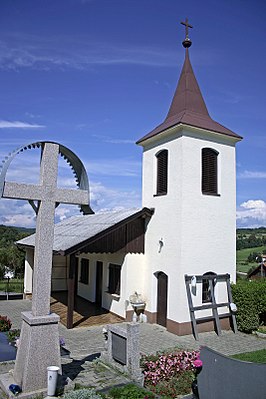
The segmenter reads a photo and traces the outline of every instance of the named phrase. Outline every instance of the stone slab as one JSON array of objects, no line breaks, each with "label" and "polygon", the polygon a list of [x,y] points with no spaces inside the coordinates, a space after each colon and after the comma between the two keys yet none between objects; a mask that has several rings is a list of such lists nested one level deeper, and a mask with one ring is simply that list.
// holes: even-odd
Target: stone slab
[{"label": "stone slab", "polygon": [[6,333],[2,332],[0,332],[0,362],[6,361],[13,360],[16,358],[16,349],[14,346],[10,345],[7,337]]},{"label": "stone slab", "polygon": [[60,321],[60,317],[56,314],[55,313],[51,313],[48,315],[41,316],[37,316],[33,315],[31,311],[21,312],[22,318],[27,324],[34,326],[39,325],[51,324],[56,323],[56,324]]},{"label": "stone slab", "polygon": [[[59,374],[61,374],[61,365],[59,341],[59,336],[58,323],[51,322],[43,324],[42,321],[50,318],[50,314],[48,317],[40,316],[40,323],[37,322],[37,317],[33,317],[34,323],[37,323],[32,325],[28,323],[23,319],[19,346],[14,371],[14,379],[19,386],[21,386],[23,392],[31,392],[37,390],[46,388],[47,384],[47,367],[52,366],[58,366],[60,370]],[[50,320],[54,320],[53,316]]]}]

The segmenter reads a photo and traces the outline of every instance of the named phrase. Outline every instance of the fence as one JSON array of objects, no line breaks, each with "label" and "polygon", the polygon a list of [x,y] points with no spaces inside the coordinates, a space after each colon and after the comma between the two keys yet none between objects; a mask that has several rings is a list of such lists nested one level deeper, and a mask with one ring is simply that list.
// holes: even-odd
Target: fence
[{"label": "fence", "polygon": [[12,279],[8,278],[7,279],[1,280],[0,281],[0,300],[18,299],[22,299],[23,297],[24,287],[24,283],[23,278]]}]

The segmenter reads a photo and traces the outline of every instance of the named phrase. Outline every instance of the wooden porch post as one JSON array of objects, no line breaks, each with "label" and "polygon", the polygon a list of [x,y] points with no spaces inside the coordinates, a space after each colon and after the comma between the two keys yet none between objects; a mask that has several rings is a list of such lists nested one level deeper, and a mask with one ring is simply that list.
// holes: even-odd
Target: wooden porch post
[{"label": "wooden porch post", "polygon": [[75,268],[77,259],[75,256],[75,254],[71,254],[70,257],[70,263],[68,281],[68,296],[67,317],[67,329],[72,329],[73,327],[73,314],[74,308],[75,292],[76,266]]}]

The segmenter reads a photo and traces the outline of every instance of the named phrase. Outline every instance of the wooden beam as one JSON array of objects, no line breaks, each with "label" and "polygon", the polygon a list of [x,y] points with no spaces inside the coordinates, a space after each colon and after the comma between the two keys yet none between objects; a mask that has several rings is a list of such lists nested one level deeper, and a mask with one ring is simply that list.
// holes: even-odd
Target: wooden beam
[{"label": "wooden beam", "polygon": [[75,290],[75,277],[76,279],[75,273],[76,267],[75,269],[76,262],[76,258],[74,254],[73,253],[70,257],[69,273],[68,278],[68,295],[67,316],[67,329],[72,329],[73,327],[73,314],[74,310]]}]

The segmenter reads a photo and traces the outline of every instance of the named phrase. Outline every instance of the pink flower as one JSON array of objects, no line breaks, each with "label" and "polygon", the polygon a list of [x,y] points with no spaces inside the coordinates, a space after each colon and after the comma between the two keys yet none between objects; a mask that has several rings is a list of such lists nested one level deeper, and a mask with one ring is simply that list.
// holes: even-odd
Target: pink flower
[{"label": "pink flower", "polygon": [[194,367],[198,368],[202,367],[203,363],[199,358],[197,359],[193,362]]}]

